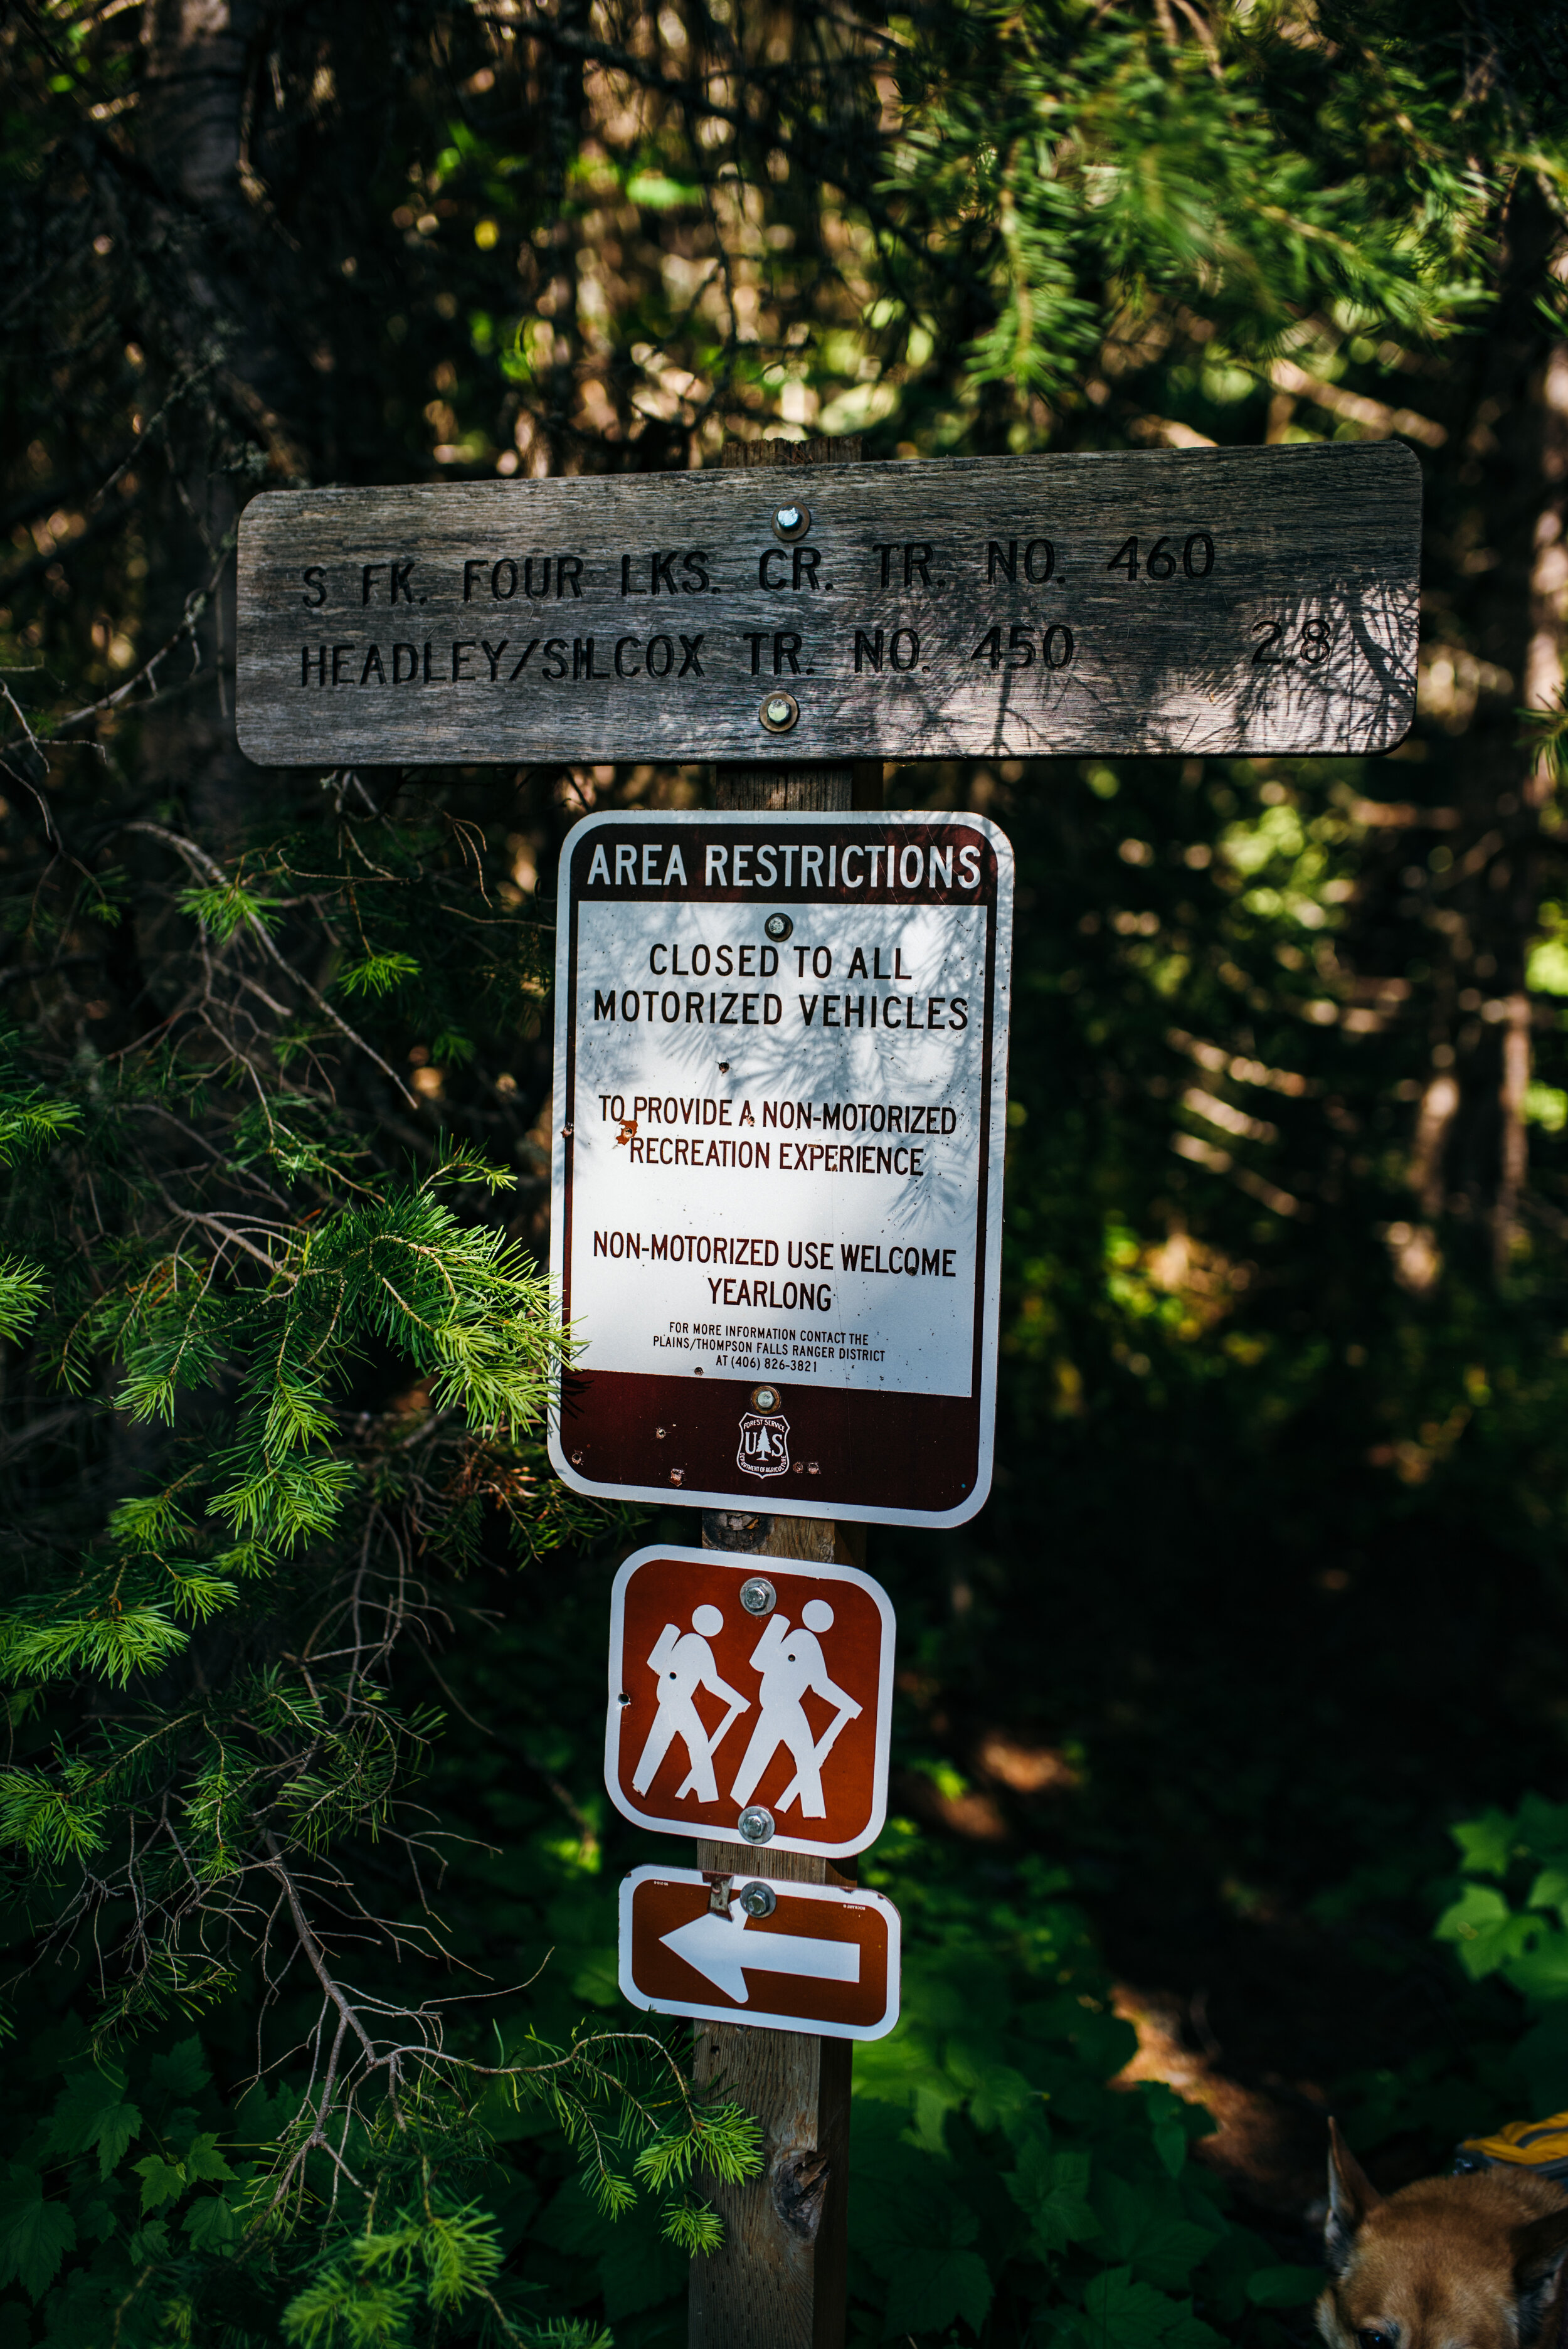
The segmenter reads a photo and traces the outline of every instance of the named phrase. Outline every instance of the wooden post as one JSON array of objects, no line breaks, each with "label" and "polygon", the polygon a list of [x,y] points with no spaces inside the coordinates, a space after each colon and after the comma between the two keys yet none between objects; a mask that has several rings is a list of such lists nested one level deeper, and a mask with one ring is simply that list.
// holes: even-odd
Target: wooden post
[{"label": "wooden post", "polygon": [[[727,2229],[721,2251],[691,2265],[689,2349],[841,2349],[846,2325],[848,2168],[851,2044],[799,2033],[698,2022],[695,2028],[695,2079],[699,2086],[717,2081],[763,2124],[765,2165],[761,2177],[738,2189],[707,2183]],[[825,811],[881,804],[881,765],[859,777],[851,765],[757,763],[717,768],[716,804],[735,809]],[[783,1558],[863,1563],[863,1537],[854,1538],[854,1555],[831,1522],[727,1510],[704,1513],[704,1546]],[[699,1841],[697,1864],[707,1872],[835,1885],[855,1881],[824,1858]],[[722,452],[725,467],[853,461],[861,454],[859,436],[810,442],[728,442]]]}]

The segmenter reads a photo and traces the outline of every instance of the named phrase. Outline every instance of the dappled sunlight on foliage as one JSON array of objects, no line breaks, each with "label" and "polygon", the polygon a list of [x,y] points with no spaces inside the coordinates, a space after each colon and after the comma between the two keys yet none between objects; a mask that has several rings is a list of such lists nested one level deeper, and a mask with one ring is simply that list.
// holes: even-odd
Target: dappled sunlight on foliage
[{"label": "dappled sunlight on foliage", "polygon": [[1331,2103],[1384,2183],[1440,2165],[1457,2136],[1568,2103],[1563,1813],[1568,1654],[1568,875],[1564,870],[1564,32],[1554,13],[1264,0],[936,5],[890,16],[737,0],[407,0],[387,11],[46,5],[7,20],[0,792],[0,1323],[8,2169],[0,2189],[0,2335],[7,2344],[517,2343],[640,2349],[679,2336],[689,2262],[717,2240],[707,2180],[756,2172],[752,2116],[691,2090],[686,2034],[634,2028],[614,1986],[614,1882],[647,1848],[610,1809],[599,1776],[607,1591],[633,1538],[692,1536],[677,1510],[649,1528],[562,1489],[543,1449],[552,1377],[572,1350],[547,1286],[552,905],[562,838],[587,810],[699,805],[699,766],[260,771],[233,742],[233,554],[239,513],[262,488],[692,470],[733,439],[861,431],[870,459],[1403,438],[1424,472],[1422,688],[1413,735],[1386,759],[982,761],[883,771],[889,804],[983,810],[1009,833],[1018,865],[996,1486],[984,1516],[951,1535],[873,1532],[872,1563],[899,1608],[898,1813],[863,1871],[905,1914],[905,2019],[855,2060],[851,2339],[1124,2349],[1301,2342],[1317,2276],[1301,2220]]}]

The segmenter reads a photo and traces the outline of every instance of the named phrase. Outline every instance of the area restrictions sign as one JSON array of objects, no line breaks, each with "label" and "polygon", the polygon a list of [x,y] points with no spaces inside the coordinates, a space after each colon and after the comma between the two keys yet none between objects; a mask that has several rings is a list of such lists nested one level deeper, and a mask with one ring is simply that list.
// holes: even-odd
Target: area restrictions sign
[{"label": "area restrictions sign", "polygon": [[1409,450],[1387,443],[966,459],[583,478],[280,492],[254,498],[241,519],[238,589],[238,739],[260,762],[795,757],[808,761],[1074,752],[1371,752],[1398,742],[1414,716],[1420,481]]},{"label": "area restrictions sign", "polygon": [[1004,835],[976,815],[634,814],[589,818],[567,840],[560,883],[552,1269],[580,1350],[564,1383],[550,1454],[564,1481],[588,1494],[927,1525],[962,1523],[989,1489],[994,1406],[1012,895],[1012,854]]}]

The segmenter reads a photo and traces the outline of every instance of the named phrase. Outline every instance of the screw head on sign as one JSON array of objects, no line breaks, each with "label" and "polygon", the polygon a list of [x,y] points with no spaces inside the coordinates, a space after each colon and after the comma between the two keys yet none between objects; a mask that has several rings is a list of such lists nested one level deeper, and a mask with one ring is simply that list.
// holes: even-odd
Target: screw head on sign
[{"label": "screw head on sign", "polygon": [[770,1413],[778,1410],[781,1399],[778,1388],[764,1383],[752,1391],[751,1401],[754,1408],[760,1413]]},{"label": "screw head on sign", "polygon": [[780,505],[774,512],[772,525],[775,534],[785,542],[794,542],[804,536],[811,527],[811,516],[809,509],[797,501]]},{"label": "screw head on sign", "polygon": [[740,1906],[748,1916],[759,1919],[773,1914],[777,1907],[777,1895],[770,1886],[761,1880],[752,1880],[744,1886],[738,1895]]},{"label": "screw head on sign", "polygon": [[764,1577],[750,1577],[744,1582],[739,1592],[740,1603],[747,1611],[758,1615],[769,1614],[777,1604],[777,1594],[774,1585]]},{"label": "screw head on sign", "polygon": [[743,1839],[754,1845],[764,1844],[771,1839],[775,1831],[775,1825],[771,1812],[762,1806],[750,1806],[741,1812],[738,1822],[738,1831]]},{"label": "screw head on sign", "polygon": [[769,940],[779,942],[786,940],[792,935],[793,924],[789,916],[781,913],[775,913],[768,916],[764,924],[765,934]]},{"label": "screw head on sign", "polygon": [[582,1466],[585,1454],[580,1450],[573,1453],[571,1456],[573,1464]]},{"label": "screw head on sign", "polygon": [[793,730],[799,718],[799,704],[791,694],[778,692],[769,696],[759,709],[759,722],[767,731],[784,734]]}]

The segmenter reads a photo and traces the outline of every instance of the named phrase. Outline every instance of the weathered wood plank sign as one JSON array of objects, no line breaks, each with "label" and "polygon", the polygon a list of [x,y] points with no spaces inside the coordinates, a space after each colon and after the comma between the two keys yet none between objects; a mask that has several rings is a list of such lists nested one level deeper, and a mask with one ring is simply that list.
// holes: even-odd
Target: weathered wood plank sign
[{"label": "weathered wood plank sign", "polygon": [[1390,443],[820,465],[803,476],[762,470],[267,493],[246,507],[239,548],[239,740],[261,763],[538,759],[935,757],[1070,752],[1372,752],[1396,744],[1414,716],[1419,485],[1412,452]]},{"label": "weathered wood plank sign", "polygon": [[618,813],[589,818],[572,832],[562,860],[557,952],[556,1121],[552,1175],[552,1273],[582,1352],[565,1380],[550,1454],[565,1482],[589,1494],[815,1516],[951,1526],[975,1514],[989,1487],[994,1410],[1013,862],[1006,837],[976,815]]}]

